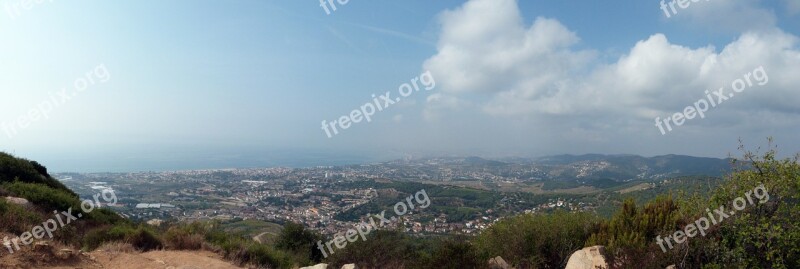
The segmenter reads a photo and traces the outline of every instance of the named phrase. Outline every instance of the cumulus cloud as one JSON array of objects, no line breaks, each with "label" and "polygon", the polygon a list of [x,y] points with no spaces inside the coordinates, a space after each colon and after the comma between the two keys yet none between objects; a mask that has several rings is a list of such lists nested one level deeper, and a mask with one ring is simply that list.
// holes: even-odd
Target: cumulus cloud
[{"label": "cumulus cloud", "polygon": [[[508,107],[485,106],[486,111],[499,114],[511,114],[527,111],[530,104],[524,100],[550,97],[559,91],[558,87],[593,59],[594,51],[570,51],[570,47],[580,41],[577,35],[554,19],[538,18],[531,27],[526,27],[515,1],[511,0],[491,1],[481,0],[469,2],[457,10],[445,12],[441,17],[442,33],[438,45],[438,54],[426,61],[424,65],[425,69],[432,70],[439,80],[445,81],[444,94],[477,93],[497,94],[498,101],[507,104],[514,100],[521,102]],[[550,109],[559,110],[558,106]]]},{"label": "cumulus cloud", "polygon": [[[800,113],[800,93],[797,89],[800,85],[800,51],[798,37],[774,27],[774,14],[751,6],[754,1],[702,1],[686,10],[694,10],[687,15],[707,23],[721,23],[725,16],[702,17],[698,14],[714,13],[708,10],[721,10],[742,16],[735,19],[749,22],[764,21],[768,23],[740,28],[747,30],[734,41],[720,49],[710,46],[694,48],[672,43],[665,34],[655,34],[632,45],[630,50],[613,62],[601,63],[596,51],[574,49],[580,38],[557,20],[537,17],[530,26],[526,25],[514,0],[471,0],[458,9],[444,12],[441,17],[442,30],[438,44],[438,53],[425,61],[424,68],[434,73],[442,91],[428,98],[425,117],[431,119],[448,109],[464,109],[466,100],[486,114],[509,118],[522,117],[526,118],[559,117],[563,122],[604,122],[580,127],[590,133],[592,128],[602,128],[638,130],[638,125],[653,129],[650,122],[657,116],[666,117],[707,96],[705,90],[713,91],[721,87],[730,88],[730,83],[762,65],[769,75],[769,83],[746,92],[715,109],[715,120],[704,123],[710,126],[743,124],[754,121],[742,119],[760,113],[794,115]],[[783,117],[796,122],[797,117]]]}]

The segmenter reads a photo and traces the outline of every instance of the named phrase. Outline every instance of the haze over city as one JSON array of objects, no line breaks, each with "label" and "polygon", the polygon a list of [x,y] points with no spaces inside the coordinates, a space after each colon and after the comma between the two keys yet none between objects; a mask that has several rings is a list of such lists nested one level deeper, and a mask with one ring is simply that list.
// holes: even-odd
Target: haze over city
[{"label": "haze over city", "polygon": [[[721,158],[735,152],[740,137],[746,145],[759,146],[771,135],[787,153],[800,151],[800,146],[783,143],[798,136],[800,49],[800,5],[791,0],[698,1],[685,8],[668,2],[627,0],[615,2],[481,0],[459,1],[352,1],[333,10],[314,1],[132,1],[128,2],[46,1],[29,6],[21,1],[4,1],[0,22],[0,78],[0,150],[45,162],[55,171],[136,171],[239,167],[306,166],[364,163],[414,156],[469,156],[498,157],[593,153],[655,155],[676,154]],[[332,122],[391,91],[393,100],[399,88],[427,71],[435,80],[435,88],[416,91],[375,115],[329,137],[320,122]],[[757,83],[704,113],[668,131],[656,124],[702,99],[710,100],[719,87],[728,87],[761,66],[770,81]],[[19,120],[42,108],[42,102],[52,102],[47,118]],[[75,91],[81,93],[62,100],[61,90]]]}]

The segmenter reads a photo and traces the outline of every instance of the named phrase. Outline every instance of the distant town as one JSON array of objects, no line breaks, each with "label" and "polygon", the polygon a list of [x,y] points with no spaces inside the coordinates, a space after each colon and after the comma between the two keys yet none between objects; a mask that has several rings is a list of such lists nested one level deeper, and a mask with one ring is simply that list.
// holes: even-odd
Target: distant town
[{"label": "distant town", "polygon": [[[55,175],[63,182],[82,196],[89,196],[104,189],[113,189],[121,200],[113,209],[124,217],[157,225],[165,221],[189,222],[211,220],[231,221],[242,220],[257,220],[276,223],[296,222],[327,235],[335,235],[366,221],[368,215],[380,214],[384,210],[392,212],[395,203],[421,189],[427,189],[432,201],[432,207],[424,209],[416,208],[386,229],[401,229],[410,234],[424,235],[443,234],[476,234],[506,216],[555,210],[576,211],[596,211],[609,193],[620,194],[647,190],[669,182],[669,180],[647,181],[641,179],[643,169],[638,169],[628,178],[619,179],[609,186],[593,186],[593,175],[616,167],[613,160],[571,160],[563,164],[541,164],[491,161],[477,158],[436,158],[421,160],[402,160],[376,164],[344,166],[324,166],[308,168],[258,168],[126,173],[64,173]],[[568,174],[577,181],[573,182],[558,181],[555,175]],[[664,175],[650,175],[656,180]]]}]

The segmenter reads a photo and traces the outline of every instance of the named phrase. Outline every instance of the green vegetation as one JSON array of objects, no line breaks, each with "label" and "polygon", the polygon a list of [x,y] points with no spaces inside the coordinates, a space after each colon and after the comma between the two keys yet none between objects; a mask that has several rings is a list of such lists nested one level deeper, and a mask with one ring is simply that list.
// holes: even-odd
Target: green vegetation
[{"label": "green vegetation", "polygon": [[[80,210],[80,201],[77,195],[48,174],[45,167],[35,162],[17,158],[4,153],[0,153],[0,196],[11,196],[25,198],[32,204],[26,207],[8,203],[4,199],[0,199],[0,230],[18,235],[31,230],[34,226],[41,225],[43,221],[53,218],[53,211],[62,212],[71,208],[75,211]],[[127,221],[108,209],[95,209],[90,213],[64,227],[60,227],[54,234],[54,239],[63,243],[81,245],[83,236],[96,232],[97,227],[105,227],[115,225],[130,225]]]},{"label": "green vegetation", "polygon": [[188,250],[209,249],[221,253],[224,257],[241,265],[245,265],[250,264],[260,266],[267,266],[270,268],[291,268],[297,263],[294,261],[302,256],[292,256],[292,252],[276,248],[272,246],[255,242],[246,235],[230,233],[221,228],[220,222],[197,222],[189,224],[177,224],[170,227],[164,234],[165,244],[169,249]]},{"label": "green vegetation", "polygon": [[576,181],[562,180],[549,180],[551,181],[546,181],[543,183],[542,190],[549,191],[563,189],[567,189],[576,188],[582,186],[582,184]]},{"label": "green vegetation", "polygon": [[476,238],[475,246],[482,255],[484,261],[492,257],[501,256],[508,261],[512,261],[519,268],[564,268],[566,264],[566,259],[575,251],[582,248],[592,233],[598,230],[600,219],[588,213],[571,213],[559,211],[548,215],[522,215],[504,220],[496,224]]},{"label": "green vegetation", "polygon": [[64,192],[77,198],[76,194],[70,190],[60,182],[49,175],[45,167],[36,162],[18,158],[15,157],[6,153],[0,152],[0,182],[18,182],[42,184],[48,187]]},{"label": "green vegetation", "polygon": [[[800,180],[800,156],[782,160],[776,159],[776,152],[771,150],[758,157],[755,153],[746,152],[737,169],[724,179],[693,177],[677,178],[682,183],[689,183],[669,194],[647,199],[662,190],[649,190],[621,196],[626,198],[608,220],[586,213],[572,213],[559,211],[549,214],[520,215],[504,219],[470,240],[454,242],[447,238],[411,238],[398,232],[383,231],[372,234],[366,242],[357,241],[340,250],[327,260],[334,266],[356,262],[359,266],[393,268],[485,268],[487,259],[500,255],[515,268],[563,268],[572,253],[584,247],[599,245],[606,246],[609,262],[617,268],[665,268],[671,264],[685,268],[800,268]],[[770,198],[765,204],[757,202],[709,229],[706,236],[698,235],[664,252],[656,242],[656,236],[669,236],[708,214],[706,208],[715,209],[723,205],[730,208],[733,201],[762,184],[768,191]],[[637,205],[637,200],[647,200],[642,206]]]},{"label": "green vegetation", "polygon": [[242,220],[235,220],[231,221],[225,221],[221,222],[221,227],[224,231],[235,234],[241,234],[245,236],[254,237],[260,235],[263,243],[273,243],[283,228],[281,225],[274,223],[254,219]]},{"label": "green vegetation", "polygon": [[41,215],[30,212],[23,207],[18,205],[8,203],[5,199],[0,199],[0,226],[7,232],[15,234],[20,234],[29,230],[29,224],[36,223],[41,223],[43,219]]},{"label": "green vegetation", "polygon": [[445,214],[449,222],[459,222],[474,219],[481,216],[482,211],[495,207],[503,197],[501,193],[457,187],[432,185],[410,182],[403,182],[381,183],[373,181],[363,181],[361,182],[354,182],[344,187],[360,188],[393,189],[400,193],[396,196],[379,196],[368,203],[334,216],[339,221],[355,221],[364,216],[385,210],[391,210],[396,203],[404,198],[424,189],[431,200],[431,206],[424,210],[433,215]]},{"label": "green vegetation", "polygon": [[[663,268],[674,264],[684,268],[728,268],[732,265],[741,268],[800,268],[800,155],[792,159],[777,160],[775,151],[771,150],[761,155],[746,152],[737,169],[725,178],[684,177],[670,180],[678,183],[622,194],[607,191],[592,195],[572,196],[578,202],[606,200],[609,215],[556,210],[546,214],[528,214],[506,217],[475,237],[442,236],[412,237],[401,231],[374,231],[364,240],[356,240],[324,259],[315,242],[330,240],[298,224],[288,223],[280,230],[273,224],[255,221],[207,222],[172,224],[159,228],[129,222],[107,210],[99,210],[58,231],[55,239],[90,251],[110,242],[127,242],[140,251],[159,249],[194,250],[214,250],[237,264],[271,268],[292,268],[324,262],[335,268],[352,262],[363,268],[486,268],[489,258],[500,256],[517,268],[563,268],[572,253],[586,246],[605,245],[611,264],[621,268]],[[0,194],[26,198],[34,204],[34,210],[0,200],[0,229],[17,235],[51,217],[50,212],[79,206],[78,197],[51,178],[42,165],[0,154],[2,164],[16,167],[0,169]],[[462,188],[425,185],[416,183],[380,183],[372,181],[351,183],[382,189],[395,189],[398,197],[381,198],[338,216],[342,218],[356,218],[388,208],[401,198],[424,188],[428,194],[435,213],[447,213],[449,218],[470,219],[501,201],[513,201],[525,206],[563,196],[535,195],[527,193],[507,194]],[[771,198],[763,203],[753,203],[721,223],[711,226],[707,235],[694,237],[664,252],[656,242],[656,236],[668,236],[707,215],[706,208],[730,207],[733,200],[762,184]],[[621,190],[644,182],[620,184],[599,180],[597,184]],[[273,234],[274,240],[264,244],[256,242],[251,237],[264,232]]]}]

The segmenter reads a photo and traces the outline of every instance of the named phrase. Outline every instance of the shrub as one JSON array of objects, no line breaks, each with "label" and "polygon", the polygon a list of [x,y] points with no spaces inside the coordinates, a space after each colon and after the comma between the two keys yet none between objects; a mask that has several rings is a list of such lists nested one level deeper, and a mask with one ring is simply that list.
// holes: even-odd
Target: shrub
[{"label": "shrub", "polygon": [[182,227],[171,227],[164,235],[164,239],[166,247],[170,249],[181,250],[197,250],[203,248],[204,238],[204,234],[193,233],[190,229],[186,229]]},{"label": "shrub", "polygon": [[163,248],[163,244],[161,240],[155,232],[144,226],[141,226],[137,228],[126,225],[117,225],[113,226],[104,226],[90,231],[84,236],[83,243],[84,250],[93,250],[107,243],[116,242],[122,242],[129,243],[135,248],[140,251],[148,251]]},{"label": "shrub", "polygon": [[419,250],[423,248],[419,241],[413,239],[401,232],[397,231],[393,231],[377,230],[370,233],[369,237],[365,241],[360,239],[352,243],[348,242],[345,248],[339,249],[332,243],[333,253],[328,258],[329,266],[335,268],[339,268],[343,265],[353,263],[357,264],[359,268],[405,268],[412,262],[419,259]]},{"label": "shrub", "polygon": [[72,208],[73,210],[80,210],[80,202],[77,196],[62,190],[52,188],[45,185],[33,183],[25,183],[20,181],[16,181],[12,183],[4,185],[3,188],[12,193],[16,196],[24,198],[36,205],[47,211],[51,211],[55,210],[60,212]]},{"label": "shrub", "polygon": [[514,266],[521,268],[563,268],[572,253],[584,246],[586,241],[592,233],[598,230],[600,219],[593,215],[586,213],[572,213],[561,211],[557,211],[549,215],[533,214],[524,214],[499,221],[476,238],[475,244],[482,255],[483,260],[487,260],[492,257],[501,256]]},{"label": "shrub", "polygon": [[133,229],[127,226],[101,226],[101,227],[91,230],[84,235],[83,242],[83,248],[89,251],[93,250],[97,248],[106,243],[115,242],[119,242],[124,241],[127,235],[133,232]]},{"label": "shrub", "polygon": [[732,174],[729,180],[721,187],[717,189],[708,204],[708,208],[718,208],[721,204],[730,209],[733,200],[739,197],[744,197],[745,193],[763,184],[769,195],[769,200],[762,204],[755,198],[754,204],[748,204],[744,211],[738,213],[722,223],[716,235],[717,240],[701,245],[689,258],[698,263],[705,263],[711,266],[724,266],[733,262],[742,267],[753,268],[800,268],[800,155],[787,159],[779,159],[770,139],[770,149],[762,155],[748,151],[744,152],[744,168]]},{"label": "shrub", "polygon": [[140,251],[147,251],[159,249],[163,249],[163,244],[160,238],[152,231],[144,227],[140,227],[132,233],[126,236],[125,241],[131,244],[135,248]]},{"label": "shrub", "polygon": [[294,223],[287,223],[281,231],[276,240],[276,247],[293,253],[297,260],[301,261],[301,264],[307,264],[319,262],[324,258],[321,252],[317,247],[316,243],[320,240],[322,240],[322,236],[312,231],[305,229],[302,225]]},{"label": "shrub", "polygon": [[20,234],[24,232],[29,231],[32,226],[40,224],[43,220],[42,216],[31,211],[19,205],[9,203],[2,197],[0,197],[0,227],[3,231],[15,234]]},{"label": "shrub", "polygon": [[609,220],[601,224],[599,230],[593,234],[587,242],[586,246],[601,245],[606,247],[611,263],[628,264],[638,264],[646,268],[655,267],[662,268],[672,264],[668,257],[661,255],[662,251],[658,245],[654,244],[655,238],[660,235],[672,234],[678,229],[682,228],[678,205],[673,200],[671,196],[661,196],[639,208],[636,205],[633,199],[626,199],[619,211]]},{"label": "shrub", "polygon": [[77,195],[60,182],[54,179],[47,173],[47,169],[43,166],[37,163],[15,157],[6,153],[0,152],[0,183],[18,181],[26,183],[36,183],[45,185],[51,188],[66,192],[71,195],[77,198]]},{"label": "shrub", "polygon": [[442,268],[446,269],[477,268],[482,268],[486,266],[486,261],[482,259],[473,244],[466,240],[453,238],[455,239],[445,239],[438,243],[433,252],[420,268]]},{"label": "shrub", "polygon": [[242,259],[248,263],[250,263],[261,266],[268,266],[271,268],[284,268],[289,269],[294,267],[294,264],[290,256],[282,251],[276,250],[266,245],[257,243],[248,243],[245,251],[244,251]]}]

